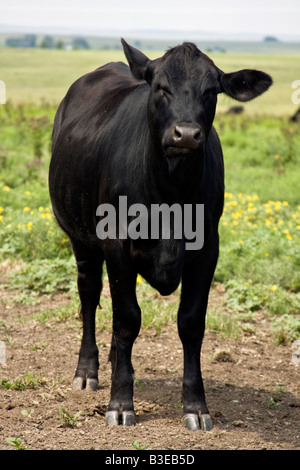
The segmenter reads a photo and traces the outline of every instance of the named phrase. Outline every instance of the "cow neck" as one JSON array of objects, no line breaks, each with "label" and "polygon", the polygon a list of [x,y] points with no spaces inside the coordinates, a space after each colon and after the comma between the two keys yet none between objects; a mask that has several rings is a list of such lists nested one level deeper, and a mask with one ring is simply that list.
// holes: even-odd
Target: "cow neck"
[{"label": "cow neck", "polygon": [[[153,144],[150,158],[148,159],[147,180],[148,186],[152,192],[154,187],[156,191],[162,201],[171,204],[177,202],[183,204],[197,202],[199,199],[203,177],[203,168],[198,168],[198,178],[197,175],[197,171],[195,172],[193,168],[189,168],[185,175],[181,181],[176,181],[176,178],[170,176],[167,160],[162,153],[154,149]],[[181,175],[184,175],[184,167]]]}]

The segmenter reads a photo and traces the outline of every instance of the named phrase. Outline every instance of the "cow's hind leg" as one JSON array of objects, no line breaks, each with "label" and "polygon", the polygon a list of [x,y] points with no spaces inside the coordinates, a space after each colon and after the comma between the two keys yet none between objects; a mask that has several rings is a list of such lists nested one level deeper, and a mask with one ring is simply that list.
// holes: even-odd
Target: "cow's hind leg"
[{"label": "cow's hind leg", "polygon": [[83,332],[78,363],[73,382],[73,389],[80,390],[86,388],[95,391],[98,387],[98,369],[99,365],[98,358],[98,349],[96,345],[95,330],[95,312],[100,300],[100,295],[102,287],[102,274],[103,254],[86,248],[81,245],[73,243],[73,250],[76,258],[78,274],[77,280],[79,296],[81,303],[81,314],[83,325]]},{"label": "cow's hind leg", "polygon": [[133,401],[133,389],[134,373],[131,361],[132,348],[135,340],[139,332],[141,321],[141,313],[137,301],[135,292],[136,280],[136,273],[130,266],[129,260],[126,262],[117,256],[113,256],[113,260],[107,260],[107,266],[111,291],[113,311],[113,332],[110,359],[112,368],[111,389],[111,396],[106,415],[106,425],[117,425],[122,424],[126,426],[134,425],[135,421]]},{"label": "cow's hind leg", "polygon": [[218,241],[216,240],[207,250],[201,253],[201,256],[190,265],[184,269],[182,280],[182,289],[181,300],[178,315],[178,324],[179,334],[183,345],[184,355],[184,370],[182,395],[183,401],[183,416],[182,421],[185,427],[191,430],[197,430],[202,429],[206,431],[212,429],[212,424],[206,402],[200,363],[200,356],[205,327],[205,320],[209,290],[216,264],[218,255]]}]

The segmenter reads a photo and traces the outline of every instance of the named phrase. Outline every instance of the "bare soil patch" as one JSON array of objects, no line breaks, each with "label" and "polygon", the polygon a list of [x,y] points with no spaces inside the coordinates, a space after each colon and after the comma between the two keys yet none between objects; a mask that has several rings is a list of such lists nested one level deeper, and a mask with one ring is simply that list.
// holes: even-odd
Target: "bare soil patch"
[{"label": "bare soil patch", "polygon": [[[214,332],[206,331],[202,355],[202,368],[208,404],[214,425],[213,431],[205,433],[188,431],[181,426],[181,397],[182,351],[175,324],[158,334],[151,330],[141,331],[133,351],[133,364],[136,372],[135,403],[137,422],[133,428],[106,428],[104,415],[110,392],[110,365],[107,361],[110,343],[110,332],[106,331],[97,334],[100,356],[99,378],[101,386],[97,392],[72,391],[72,381],[77,361],[81,332],[81,322],[72,320],[61,323],[51,319],[47,324],[42,325],[32,318],[33,311],[69,301],[65,296],[59,296],[35,306],[12,305],[10,293],[2,289],[0,308],[0,339],[6,343],[6,365],[0,367],[0,380],[7,379],[13,381],[21,374],[30,373],[46,378],[46,384],[38,388],[21,391],[0,389],[0,450],[10,449],[6,438],[19,438],[28,450],[132,450],[134,444],[154,450],[300,450],[300,435],[299,366],[292,363],[292,345],[275,346],[270,334],[268,322],[257,314],[254,334],[250,334],[237,341],[223,338]],[[76,427],[63,427],[59,412],[60,407],[64,407],[72,416],[80,412]],[[221,300],[222,293],[213,290],[211,294],[212,303]]]}]

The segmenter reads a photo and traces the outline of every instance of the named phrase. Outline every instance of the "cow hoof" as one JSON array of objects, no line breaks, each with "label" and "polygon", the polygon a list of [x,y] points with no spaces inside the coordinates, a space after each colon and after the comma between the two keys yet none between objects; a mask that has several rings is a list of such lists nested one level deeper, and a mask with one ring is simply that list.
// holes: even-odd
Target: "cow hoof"
[{"label": "cow hoof", "polygon": [[135,416],[134,411],[124,411],[121,413],[118,411],[113,411],[107,411],[106,414],[106,425],[109,426],[117,426],[121,424],[124,426],[131,426],[135,424]]},{"label": "cow hoof", "polygon": [[78,376],[79,377],[75,377],[73,381],[73,390],[82,390],[86,388],[88,390],[92,391],[96,391],[98,388],[98,380],[96,379],[90,379],[88,378],[87,380],[83,378]]},{"label": "cow hoof", "polygon": [[107,411],[106,414],[106,425],[109,426],[118,426],[119,424],[119,411]]},{"label": "cow hoof", "polygon": [[200,417],[195,413],[188,413],[183,416],[182,420],[183,426],[192,431],[196,431],[201,429],[204,431],[210,431],[213,427],[211,419],[209,414],[201,414]]},{"label": "cow hoof", "polygon": [[135,416],[134,411],[123,411],[122,416],[122,425],[125,426],[131,426],[135,425]]},{"label": "cow hoof", "polygon": [[87,380],[86,387],[88,390],[93,391],[97,391],[98,387],[98,380],[96,379],[90,379],[88,378]]},{"label": "cow hoof", "polygon": [[186,413],[182,418],[182,420],[183,426],[190,430],[195,431],[200,429],[199,417],[198,414],[190,413]]},{"label": "cow hoof", "polygon": [[209,414],[201,414],[200,417],[200,421],[201,429],[204,431],[208,431],[212,430],[213,426],[211,418]]},{"label": "cow hoof", "polygon": [[81,377],[75,377],[73,381],[73,390],[82,390],[84,389],[86,384],[86,380]]}]

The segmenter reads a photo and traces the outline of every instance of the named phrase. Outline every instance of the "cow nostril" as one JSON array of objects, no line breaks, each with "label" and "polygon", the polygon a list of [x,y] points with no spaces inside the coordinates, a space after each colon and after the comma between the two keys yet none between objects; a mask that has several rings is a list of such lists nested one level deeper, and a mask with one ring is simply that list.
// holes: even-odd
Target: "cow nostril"
[{"label": "cow nostril", "polygon": [[201,137],[201,135],[200,131],[197,131],[194,136],[195,141],[199,141]]},{"label": "cow nostril", "polygon": [[179,128],[175,127],[174,131],[174,135],[176,138],[180,138],[182,137],[182,133],[180,132]]}]

